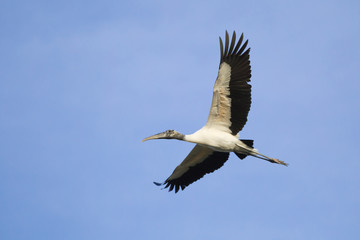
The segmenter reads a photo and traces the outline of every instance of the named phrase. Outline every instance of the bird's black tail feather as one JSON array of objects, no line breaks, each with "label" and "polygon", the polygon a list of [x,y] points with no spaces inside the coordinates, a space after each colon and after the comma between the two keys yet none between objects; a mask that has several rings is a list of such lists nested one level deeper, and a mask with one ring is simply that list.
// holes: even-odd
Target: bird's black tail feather
[{"label": "bird's black tail feather", "polygon": [[[253,144],[254,140],[242,139],[240,140],[249,147],[253,148]],[[234,152],[241,160],[245,158],[245,157],[249,155],[246,154],[238,153]]]}]

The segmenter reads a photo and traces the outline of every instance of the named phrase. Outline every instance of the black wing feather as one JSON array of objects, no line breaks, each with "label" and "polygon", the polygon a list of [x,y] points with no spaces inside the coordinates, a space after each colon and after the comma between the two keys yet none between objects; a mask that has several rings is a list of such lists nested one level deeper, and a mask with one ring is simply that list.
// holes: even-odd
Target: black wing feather
[{"label": "black wing feather", "polygon": [[179,186],[181,186],[182,190],[186,188],[187,186],[200,179],[206,174],[211,173],[218,169],[222,167],[227,160],[229,156],[229,152],[213,152],[213,154],[209,156],[206,160],[194,166],[189,168],[190,169],[179,178],[169,180],[168,178],[165,182],[166,186],[164,187],[166,188],[170,186],[169,191],[172,191],[175,185],[175,193],[179,190]]},{"label": "black wing feather", "polygon": [[[174,173],[178,170],[176,168],[173,173],[173,174],[162,184],[166,186],[163,188],[169,188],[169,192],[175,189],[176,194],[180,189],[183,190],[189,185],[203,177],[206,174],[211,173],[218,169],[222,167],[227,160],[229,156],[229,152],[221,152],[211,151],[211,153],[201,162],[193,166],[189,166],[187,170],[180,177],[173,178]],[[153,182],[157,185],[160,184]]]},{"label": "black wing feather", "polygon": [[233,48],[236,42],[235,31],[233,34],[232,41],[229,49],[229,36],[226,30],[225,39],[225,50],[223,53],[223,45],[220,37],[221,59],[220,65],[224,62],[230,65],[231,69],[231,78],[229,88],[230,88],[231,108],[231,124],[230,129],[235,136],[244,126],[247,120],[248,113],[250,109],[251,103],[251,85],[247,82],[250,82],[251,74],[251,69],[249,57],[250,47],[244,52],[248,43],[247,39],[241,47],[241,43],[243,38],[243,33],[241,36],[234,49]]}]

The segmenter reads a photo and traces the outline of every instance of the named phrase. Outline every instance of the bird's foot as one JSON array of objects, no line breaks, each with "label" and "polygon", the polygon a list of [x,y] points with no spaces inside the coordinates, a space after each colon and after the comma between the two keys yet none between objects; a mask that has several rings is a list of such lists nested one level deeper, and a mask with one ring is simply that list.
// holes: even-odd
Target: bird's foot
[{"label": "bird's foot", "polygon": [[288,164],[278,159],[272,158],[270,158],[269,161],[273,163],[282,164],[280,165],[288,166]]}]

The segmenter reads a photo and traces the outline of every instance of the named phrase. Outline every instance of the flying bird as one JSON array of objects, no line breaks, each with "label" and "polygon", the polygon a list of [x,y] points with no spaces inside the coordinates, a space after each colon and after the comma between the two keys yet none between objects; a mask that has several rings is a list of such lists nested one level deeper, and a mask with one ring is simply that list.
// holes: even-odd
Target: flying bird
[{"label": "flying bird", "polygon": [[274,158],[271,158],[259,153],[257,149],[253,148],[253,140],[239,140],[239,133],[243,128],[247,120],[248,113],[251,105],[251,85],[249,84],[251,76],[251,69],[249,57],[250,48],[247,48],[248,40],[243,43],[243,33],[237,42],[235,30],[230,41],[227,30],[225,33],[225,48],[222,40],[219,36],[220,44],[220,63],[217,77],[213,89],[213,96],[210,111],[207,122],[204,127],[192,134],[186,135],[180,133],[174,130],[169,130],[146,138],[141,141],[145,141],[155,139],[175,139],[195,143],[197,144],[183,161],[163,183],[153,182],[158,186],[163,185],[171,191],[174,189],[176,194],[180,189],[184,190],[189,185],[203,177],[206,174],[213,172],[223,166],[228,159],[230,152],[234,153],[241,159],[251,156],[275,163],[287,166],[287,163]]}]

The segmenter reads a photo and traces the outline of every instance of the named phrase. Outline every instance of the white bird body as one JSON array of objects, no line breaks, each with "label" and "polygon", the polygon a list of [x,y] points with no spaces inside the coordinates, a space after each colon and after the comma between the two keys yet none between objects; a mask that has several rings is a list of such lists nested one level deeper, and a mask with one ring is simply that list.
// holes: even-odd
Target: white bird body
[{"label": "white bird body", "polygon": [[[253,140],[239,140],[238,132],[242,130],[246,122],[251,103],[251,85],[249,84],[251,75],[251,68],[249,58],[250,49],[245,50],[248,42],[247,40],[242,46],[243,34],[236,44],[236,36],[234,31],[230,44],[228,34],[226,31],[225,46],[225,51],[223,48],[223,43],[220,37],[220,45],[221,55],[218,75],[213,88],[213,96],[208,121],[204,127],[192,134],[188,135],[184,135],[174,130],[169,130],[144,139],[143,141],[154,139],[177,139],[197,144],[180,165],[177,166],[171,175],[167,178],[163,184],[166,184],[165,188],[169,187],[169,192],[175,188],[175,194],[181,188],[183,191],[187,186],[201,178],[206,174],[214,171],[220,168],[227,161],[230,152],[234,152],[241,160],[248,156],[252,156],[269,161],[269,162],[287,165],[287,164],[277,159],[268,157],[258,152],[253,146]],[[157,185],[162,184],[153,182]]]},{"label": "white bird body", "polygon": [[194,133],[189,135],[185,135],[184,140],[188,142],[196,143],[209,148],[215,151],[224,152],[240,152],[246,154],[253,153],[257,153],[256,149],[249,147],[238,139],[238,135],[233,135],[227,132],[206,126]]}]

